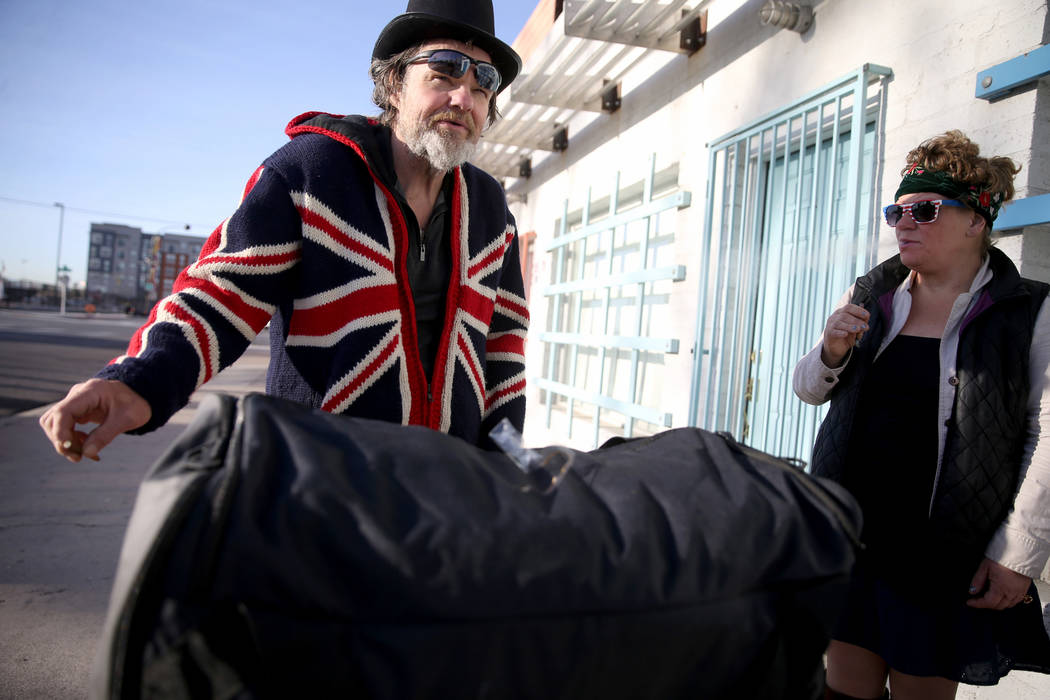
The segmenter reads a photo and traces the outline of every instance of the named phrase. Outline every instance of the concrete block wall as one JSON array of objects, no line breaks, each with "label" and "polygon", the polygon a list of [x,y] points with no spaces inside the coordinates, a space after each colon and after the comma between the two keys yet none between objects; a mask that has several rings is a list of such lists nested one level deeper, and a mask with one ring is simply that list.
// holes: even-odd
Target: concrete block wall
[{"label": "concrete block wall", "polygon": [[[926,138],[957,127],[981,144],[984,153],[1010,156],[1023,165],[1017,183],[1020,197],[1050,190],[1050,81],[1044,79],[1037,87],[992,104],[974,97],[977,73],[1046,43],[1048,22],[1046,0],[879,0],[829,0],[815,4],[815,24],[804,34],[761,25],[758,14],[764,0],[716,0],[708,5],[708,45],[692,56],[653,51],[623,80],[623,107],[613,114],[580,114],[569,124],[569,150],[533,159],[533,177],[515,181],[508,190],[523,199],[514,209],[520,231],[535,231],[538,257],[569,199],[571,209],[581,207],[589,189],[607,195],[612,174],[620,170],[625,183],[644,177],[650,155],[655,153],[658,169],[677,162],[680,188],[692,193],[692,206],[679,212],[676,222],[675,261],[688,267],[688,279],[676,285],[671,303],[673,326],[658,334],[680,338],[683,353],[667,356],[672,380],[664,387],[661,408],[674,413],[676,426],[689,424],[687,387],[692,380],[693,358],[689,352],[695,333],[696,305],[701,284],[701,243],[707,192],[708,144],[731,131],[759,119],[872,62],[894,70],[886,83],[878,153],[878,208],[892,200],[907,151]],[[1016,234],[1004,246],[1026,274],[1050,280],[1050,246],[1045,228]],[[533,278],[531,312],[536,333],[546,327],[546,304],[539,292],[550,277]],[[566,436],[530,420],[526,439],[536,443],[565,441]],[[880,260],[897,252],[892,230],[880,223],[876,255]],[[530,341],[527,351],[527,375],[541,375],[542,344]],[[535,267],[549,276],[549,265]]]},{"label": "concrete block wall", "polygon": [[[695,334],[696,304],[701,284],[702,236],[707,193],[708,144],[727,133],[771,113],[871,62],[891,68],[894,76],[887,82],[877,155],[879,206],[892,201],[906,153],[920,141],[949,129],[961,129],[980,144],[984,153],[1010,156],[1023,166],[1016,182],[1019,198],[1050,192],[1050,79],[1044,77],[1034,88],[993,103],[975,99],[976,73],[1050,42],[1050,20],[1045,0],[829,0],[813,3],[816,15],[813,27],[803,35],[760,25],[757,12],[765,0],[716,0],[709,4],[708,45],[692,57],[654,53],[623,81],[623,108],[610,115],[580,115],[571,122],[569,150],[533,160],[533,178],[516,181],[509,190],[523,199],[514,208],[520,230],[537,232],[531,311],[534,337],[547,326],[547,306],[539,291],[550,280],[550,265],[541,246],[553,236],[567,198],[570,210],[582,206],[590,187],[598,197],[609,193],[612,173],[622,171],[624,183],[643,178],[650,155],[655,153],[658,169],[677,162],[680,188],[692,193],[692,206],[675,215],[675,262],[688,266],[688,278],[674,287],[669,328],[653,333],[681,339],[682,353],[667,357],[670,379],[662,389],[661,409],[674,412],[676,425],[689,424],[688,399],[694,360],[688,349]],[[1027,276],[1050,281],[1050,225],[1007,233],[998,243]],[[993,687],[960,686],[959,700],[1031,700],[1050,697],[1050,676],[1016,671]],[[548,430],[538,391],[531,390],[525,437],[528,444],[566,444],[586,448],[589,437],[570,439],[558,423]],[[527,350],[528,376],[542,375],[542,343],[530,339]],[[877,246],[879,260],[897,252],[892,230],[880,223]],[[1042,586],[1043,601],[1050,600],[1050,587]]]}]

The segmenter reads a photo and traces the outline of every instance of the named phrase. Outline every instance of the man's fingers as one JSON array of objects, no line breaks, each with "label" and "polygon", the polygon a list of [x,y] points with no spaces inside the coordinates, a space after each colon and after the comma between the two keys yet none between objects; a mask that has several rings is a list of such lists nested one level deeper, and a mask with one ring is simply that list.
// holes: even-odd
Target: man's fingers
[{"label": "man's fingers", "polygon": [[73,421],[62,422],[62,413],[56,410],[56,406],[52,406],[39,418],[39,424],[48,437],[57,453],[75,463],[80,460],[80,443],[74,440]]},{"label": "man's fingers", "polygon": [[77,422],[82,422],[98,411],[99,407],[99,399],[98,395],[90,391],[90,383],[82,383],[73,386],[65,397],[50,408],[41,418],[41,426],[51,437],[53,441],[63,443],[72,439],[75,426]]},{"label": "man's fingers", "polygon": [[[66,439],[57,438],[53,440],[53,446],[57,453],[70,461],[75,463],[80,461],[83,456],[83,447],[87,434],[81,431],[71,431],[70,437]],[[98,461],[97,455],[90,458]]]},{"label": "man's fingers", "polygon": [[83,457],[87,457],[95,461],[100,461],[96,451],[92,454],[84,454],[84,446],[89,434],[82,431],[74,431],[72,439],[63,441],[59,446],[61,454],[71,461],[78,462]]},{"label": "man's fingers", "polygon": [[[99,452],[121,433],[140,427],[149,421],[151,410],[149,404],[129,387],[121,382],[96,378],[72,387],[65,398],[50,408],[40,419],[40,424],[59,454],[74,462],[86,457],[97,461]],[[98,423],[97,427],[88,433],[77,431],[75,426],[85,423]]]},{"label": "man's fingers", "polygon": [[132,421],[122,420],[123,416],[112,416],[87,434],[82,444],[81,452],[84,457],[98,461],[99,452],[118,436],[128,430],[139,426]]},{"label": "man's fingers", "polygon": [[87,435],[83,443],[82,456],[97,460],[99,452],[120,434],[139,427],[148,422],[151,412],[149,405],[140,396],[125,385],[118,382],[112,382],[105,386],[110,391],[104,402],[105,418],[100,421],[98,426]]}]

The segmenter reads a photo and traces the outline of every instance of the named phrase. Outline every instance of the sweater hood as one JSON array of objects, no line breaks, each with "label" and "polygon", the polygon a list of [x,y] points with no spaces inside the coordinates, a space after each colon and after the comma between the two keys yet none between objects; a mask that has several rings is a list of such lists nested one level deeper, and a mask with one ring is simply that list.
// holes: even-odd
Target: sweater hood
[{"label": "sweater hood", "polygon": [[285,128],[285,133],[292,139],[302,134],[313,133],[324,135],[352,148],[365,160],[371,170],[387,185],[392,189],[397,180],[392,168],[393,159],[391,147],[391,131],[375,119],[358,115],[338,115],[314,111],[310,111],[293,118]]}]

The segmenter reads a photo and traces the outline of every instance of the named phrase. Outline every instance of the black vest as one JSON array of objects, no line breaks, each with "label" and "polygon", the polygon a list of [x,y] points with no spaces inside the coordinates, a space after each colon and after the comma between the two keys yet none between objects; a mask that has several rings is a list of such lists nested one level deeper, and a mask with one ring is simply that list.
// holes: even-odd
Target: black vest
[{"label": "black vest", "polygon": [[[1010,509],[1015,493],[1026,435],[1026,408],[1029,390],[1029,355],[1034,322],[1050,286],[1020,277],[1014,264],[997,248],[989,251],[993,280],[981,290],[962,322],[956,361],[956,393],[948,428],[941,467],[934,485],[930,516],[935,529],[945,540],[972,552],[981,552]],[[896,255],[856,280],[852,301],[870,311],[869,330],[856,346],[832,396],[831,407],[818,432],[812,460],[812,473],[842,482],[850,466],[845,461],[859,395],[869,368],[891,322],[893,293],[909,272]]]}]

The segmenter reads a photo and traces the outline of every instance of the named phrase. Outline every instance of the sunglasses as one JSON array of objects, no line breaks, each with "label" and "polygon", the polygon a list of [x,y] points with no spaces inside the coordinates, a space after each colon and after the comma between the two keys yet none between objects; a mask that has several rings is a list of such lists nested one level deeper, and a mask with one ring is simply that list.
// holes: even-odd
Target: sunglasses
[{"label": "sunglasses", "polygon": [[937,200],[925,200],[904,204],[892,204],[884,208],[884,213],[887,224],[891,227],[897,226],[905,213],[909,214],[915,223],[920,224],[933,223],[937,218],[941,205],[966,208],[966,205],[956,200],[948,199],[941,199]]},{"label": "sunglasses", "polygon": [[450,49],[437,49],[422,52],[409,60],[410,65],[425,61],[430,69],[438,73],[454,78],[460,78],[465,75],[472,65],[475,66],[475,73],[478,84],[482,89],[496,92],[501,84],[501,76],[498,70],[493,64],[475,59],[459,51]]}]

